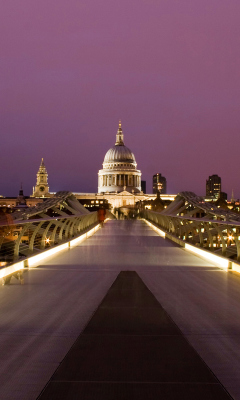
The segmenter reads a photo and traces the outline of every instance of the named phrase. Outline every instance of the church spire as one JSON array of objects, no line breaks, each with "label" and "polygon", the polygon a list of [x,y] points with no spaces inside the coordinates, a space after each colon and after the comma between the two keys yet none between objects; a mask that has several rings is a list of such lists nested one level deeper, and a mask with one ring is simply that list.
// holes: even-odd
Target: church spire
[{"label": "church spire", "polygon": [[21,183],[19,192],[19,196],[23,196],[23,192],[22,181]]},{"label": "church spire", "polygon": [[121,120],[119,120],[119,125],[116,137],[116,141],[115,145],[124,145],[123,138],[123,134],[121,124]]},{"label": "church spire", "polygon": [[44,159],[42,157],[41,162],[39,168],[39,169],[38,173],[47,174],[47,172],[46,167],[44,163]]},{"label": "church spire", "polygon": [[33,197],[49,197],[49,196],[48,175],[47,170],[42,157],[38,172],[37,173],[37,180],[35,188],[33,188]]}]

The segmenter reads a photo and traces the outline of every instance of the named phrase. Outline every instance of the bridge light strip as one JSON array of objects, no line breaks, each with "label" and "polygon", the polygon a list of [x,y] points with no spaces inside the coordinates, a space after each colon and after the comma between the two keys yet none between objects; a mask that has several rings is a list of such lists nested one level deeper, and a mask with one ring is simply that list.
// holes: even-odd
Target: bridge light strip
[{"label": "bridge light strip", "polygon": [[[199,255],[202,257],[211,261],[214,263],[219,265],[226,270],[229,269],[229,264],[230,264],[229,260],[211,253],[207,251],[200,249],[187,243],[182,240],[178,239],[181,243],[182,241],[181,246],[187,250]],[[160,229],[158,228],[150,222],[148,220],[144,219],[145,222],[162,237],[166,237],[166,233]],[[234,270],[237,270],[237,268],[235,269],[235,266],[231,266]],[[170,235],[169,233],[168,238],[171,239]],[[240,265],[239,268],[239,273],[240,271]]]},{"label": "bridge light strip", "polygon": [[100,224],[99,224],[93,228],[84,234],[83,234],[80,236],[74,239],[69,242],[69,247],[72,247],[76,245],[80,242],[86,239],[91,236],[100,228]]},{"label": "bridge light strip", "polygon": [[32,257],[28,259],[28,266],[30,267],[42,260],[65,249],[67,249],[86,239],[95,233],[98,228],[101,225],[98,225],[87,232],[74,239],[73,239],[68,242],[51,249],[45,251],[38,255]]},{"label": "bridge light strip", "polygon": [[185,243],[185,249],[190,251],[203,257],[213,262],[214,263],[219,264],[222,268],[227,269],[229,268],[229,260],[218,256],[209,252],[198,248],[187,243]]},{"label": "bridge light strip", "polygon": [[65,244],[60,245],[55,248],[50,249],[45,251],[40,254],[36,255],[32,257],[28,258],[28,266],[31,267],[38,262],[43,260],[48,257],[53,255],[63,250],[68,248],[69,247],[68,243],[63,243]]},{"label": "bridge light strip", "polygon": [[154,230],[161,236],[165,238],[166,234],[166,233],[154,225],[150,222],[148,220],[144,219],[145,222]]},{"label": "bridge light strip", "polygon": [[86,239],[91,236],[100,228],[100,223],[93,228],[87,232],[72,240],[63,244],[47,250],[41,253],[24,260],[16,263],[7,267],[0,269],[0,279],[13,273],[23,269],[26,265],[31,268],[32,267],[37,267],[36,263],[37,264],[41,261],[63,250],[69,249],[69,248],[74,246],[78,243]]},{"label": "bridge light strip", "polygon": [[10,266],[0,269],[0,278],[4,278],[6,276],[16,272],[24,268],[24,262],[22,261],[17,263],[16,263]]}]

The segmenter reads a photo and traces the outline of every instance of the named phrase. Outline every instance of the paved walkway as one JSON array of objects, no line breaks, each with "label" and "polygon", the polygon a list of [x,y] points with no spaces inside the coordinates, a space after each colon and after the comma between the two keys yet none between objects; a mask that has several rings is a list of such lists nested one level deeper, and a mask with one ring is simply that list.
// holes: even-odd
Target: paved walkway
[{"label": "paved walkway", "polygon": [[184,400],[230,400],[230,397],[222,386],[166,313],[146,286],[134,271],[122,271],[119,275],[85,329],[80,335],[44,390],[39,400],[73,400],[77,399],[86,400],[92,399],[105,400],[154,400],[158,399],[171,400],[179,399]]},{"label": "paved walkway", "polygon": [[35,400],[89,321],[118,275],[120,271],[136,271],[139,276],[217,377],[235,399],[240,400],[240,322],[239,318],[240,300],[240,275],[235,273],[227,273],[160,237],[142,221],[109,221],[103,229],[77,247],[62,252],[37,268],[25,274],[25,283],[22,287],[18,282],[13,280],[11,286],[0,287],[0,398],[15,400]]}]

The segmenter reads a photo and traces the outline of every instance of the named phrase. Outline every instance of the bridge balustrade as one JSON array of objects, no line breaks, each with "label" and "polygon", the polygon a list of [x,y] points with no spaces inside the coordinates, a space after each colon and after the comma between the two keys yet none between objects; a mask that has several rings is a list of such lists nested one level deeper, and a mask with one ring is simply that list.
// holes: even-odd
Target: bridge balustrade
[{"label": "bridge balustrade", "polygon": [[[25,209],[11,214],[7,214],[2,217],[0,221],[0,267],[7,266],[17,261],[21,261],[44,251],[69,241],[79,236],[92,228],[98,224],[98,212],[90,212],[82,206],[71,192],[62,191],[34,207]],[[106,218],[113,218],[112,214],[106,209]]]},{"label": "bridge balustrade", "polygon": [[161,213],[148,210],[144,210],[141,214],[143,218],[151,222],[161,228],[164,232],[193,245],[204,248],[234,260],[240,261],[240,221],[233,221],[208,219],[206,216],[202,218],[197,218],[185,215],[180,216],[172,215],[166,215],[166,213]]},{"label": "bridge balustrade", "polygon": [[3,224],[0,227],[0,262],[2,266],[17,260],[21,260],[45,250],[63,243],[72,239],[78,236],[98,223],[98,218],[97,211],[86,215],[52,218],[44,218],[40,220],[21,221],[16,223],[15,222]]}]

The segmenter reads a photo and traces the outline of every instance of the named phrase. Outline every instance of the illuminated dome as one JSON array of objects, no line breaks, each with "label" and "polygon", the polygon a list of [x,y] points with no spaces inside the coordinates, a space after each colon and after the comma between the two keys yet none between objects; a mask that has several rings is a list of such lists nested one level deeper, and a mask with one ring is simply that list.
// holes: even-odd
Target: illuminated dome
[{"label": "illuminated dome", "polygon": [[99,175],[98,184],[98,193],[113,192],[121,192],[125,190],[132,192],[141,192],[141,172],[136,169],[137,165],[136,160],[134,155],[130,149],[124,145],[122,128],[121,127],[121,121],[119,121],[119,125],[116,137],[116,141],[115,146],[109,149],[106,154],[104,158],[103,165],[103,169],[99,170],[98,177]]},{"label": "illuminated dome", "polygon": [[136,163],[135,157],[134,155],[129,148],[123,145],[115,145],[114,147],[108,150],[106,154],[104,159],[104,163],[113,162],[119,162],[123,161],[132,162]]}]

